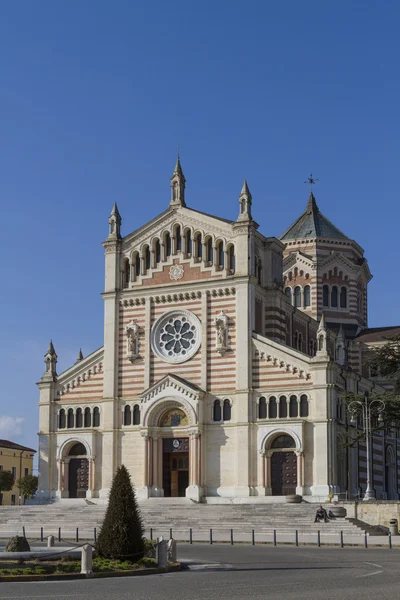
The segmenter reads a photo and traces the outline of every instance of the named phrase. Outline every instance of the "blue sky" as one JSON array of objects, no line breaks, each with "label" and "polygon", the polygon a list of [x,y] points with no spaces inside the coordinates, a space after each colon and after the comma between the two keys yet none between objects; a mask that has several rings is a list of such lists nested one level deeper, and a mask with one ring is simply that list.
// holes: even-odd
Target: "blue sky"
[{"label": "blue sky", "polygon": [[309,190],[304,182],[311,170],[319,180],[315,192],[321,211],[364,248],[374,276],[369,289],[369,326],[399,324],[397,301],[400,285],[395,274],[399,220],[398,177],[400,128],[399,31],[400,6],[397,2],[343,1],[336,2],[247,0],[182,1],[86,0],[67,2],[24,0],[0,3],[0,189],[2,220],[0,263],[2,277],[0,371],[2,390],[0,405],[0,435],[37,447],[38,391],[35,385],[43,373],[43,355],[52,336],[59,358],[59,371],[73,363],[81,346],[85,355],[102,345],[103,239],[107,236],[108,216],[116,199],[123,218],[123,231],[125,235],[168,207],[170,178],[179,144],[187,185],[188,205],[236,219],[242,179],[247,177],[253,196],[253,212],[263,234],[278,236],[303,211]]}]

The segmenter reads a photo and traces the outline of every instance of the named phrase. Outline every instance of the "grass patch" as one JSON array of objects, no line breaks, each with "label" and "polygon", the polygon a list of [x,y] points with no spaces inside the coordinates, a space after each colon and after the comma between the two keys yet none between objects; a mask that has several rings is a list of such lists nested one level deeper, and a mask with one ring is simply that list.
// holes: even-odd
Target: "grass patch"
[{"label": "grass patch", "polygon": [[[4,561],[0,568],[0,576],[35,575],[58,574],[80,573],[81,569],[81,562],[76,560],[71,560],[66,557],[58,561],[53,561],[49,562],[41,561],[31,561],[27,562],[23,565],[19,565],[17,561]],[[127,571],[158,567],[155,559],[150,557],[145,557],[136,563],[99,557],[93,559],[93,573],[120,571]]]}]

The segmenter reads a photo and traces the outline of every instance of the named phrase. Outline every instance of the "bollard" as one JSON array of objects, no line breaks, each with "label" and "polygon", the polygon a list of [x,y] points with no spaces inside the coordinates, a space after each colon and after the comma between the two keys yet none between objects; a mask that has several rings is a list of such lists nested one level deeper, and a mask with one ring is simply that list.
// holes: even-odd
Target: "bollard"
[{"label": "bollard", "polygon": [[81,554],[81,574],[83,574],[87,577],[93,576],[92,563],[92,547],[90,544],[86,544],[82,547]]},{"label": "bollard", "polygon": [[168,556],[168,552],[167,543],[164,539],[163,541],[160,537],[161,542],[160,540],[157,545],[156,552],[157,566],[160,568],[166,568],[167,564]]},{"label": "bollard", "polygon": [[298,542],[298,530],[296,530],[295,533],[295,544],[298,548],[299,543]]},{"label": "bollard", "polygon": [[94,534],[93,539],[94,537],[94,542],[96,545],[97,539],[97,531],[95,526],[94,529]]},{"label": "bollard", "polygon": [[273,543],[275,547],[277,544],[276,534],[276,530],[274,528],[273,535]]},{"label": "bollard", "polygon": [[398,530],[398,520],[396,519],[390,519],[389,524],[389,529],[392,536],[397,536],[399,535]]},{"label": "bollard", "polygon": [[50,535],[49,537],[48,535],[47,542],[47,546],[48,548],[53,547],[54,547],[54,536]]},{"label": "bollard", "polygon": [[364,547],[367,548],[368,548],[368,539],[367,532],[365,532],[364,539]]},{"label": "bollard", "polygon": [[61,542],[61,527],[59,527],[58,530],[58,542]]},{"label": "bollard", "polygon": [[233,537],[233,529],[231,529],[230,532],[230,543],[232,546],[234,542]]},{"label": "bollard", "polygon": [[173,537],[172,527],[171,529],[170,527],[170,532],[169,539],[172,539]]},{"label": "bollard", "polygon": [[210,545],[214,544],[213,543],[213,541],[212,528],[210,528],[210,539],[209,537],[210,541]]},{"label": "bollard", "polygon": [[343,532],[341,529],[340,534],[340,543],[342,549],[344,546],[343,536]]},{"label": "bollard", "polygon": [[190,528],[189,535],[189,543],[191,544],[193,543],[192,538],[192,528]]},{"label": "bollard", "polygon": [[79,540],[79,529],[77,526],[76,531],[76,541],[78,544]]},{"label": "bollard", "polygon": [[388,537],[389,544],[389,548],[392,549],[392,536],[391,532],[389,532]]},{"label": "bollard", "polygon": [[321,530],[318,530],[317,535],[317,544],[319,548],[321,546],[320,531]]},{"label": "bollard", "polygon": [[153,541],[153,528],[150,528],[150,540]]},{"label": "bollard", "polygon": [[40,534],[40,541],[43,542],[43,527],[41,527]]},{"label": "bollard", "polygon": [[253,528],[252,533],[252,545],[255,545],[255,533]]},{"label": "bollard", "polygon": [[23,533],[23,537],[26,538],[25,530],[25,526],[22,527]]},{"label": "bollard", "polygon": [[177,560],[177,545],[175,540],[171,538],[168,542],[168,560],[172,562],[176,562]]}]

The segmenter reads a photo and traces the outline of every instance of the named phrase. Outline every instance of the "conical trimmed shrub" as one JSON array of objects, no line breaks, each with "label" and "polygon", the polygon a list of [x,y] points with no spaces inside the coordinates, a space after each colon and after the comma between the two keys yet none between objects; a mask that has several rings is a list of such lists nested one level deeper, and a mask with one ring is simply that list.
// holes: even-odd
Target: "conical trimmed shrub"
[{"label": "conical trimmed shrub", "polygon": [[118,467],[112,482],[108,505],[101,530],[99,534],[96,548],[99,555],[108,558],[137,561],[144,555],[143,526],[139,508],[128,470],[123,465]]}]

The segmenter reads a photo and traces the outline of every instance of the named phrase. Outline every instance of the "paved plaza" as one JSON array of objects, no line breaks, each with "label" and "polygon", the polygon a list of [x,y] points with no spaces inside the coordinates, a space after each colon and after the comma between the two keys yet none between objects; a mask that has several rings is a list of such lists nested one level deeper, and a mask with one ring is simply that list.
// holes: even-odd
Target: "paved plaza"
[{"label": "paved plaza", "polygon": [[400,596],[400,572],[399,567],[400,551],[396,549],[358,549],[256,546],[202,545],[180,545],[179,558],[187,564],[188,569],[182,572],[155,576],[115,578],[61,582],[17,583],[0,583],[0,595],[2,600],[34,600],[38,599],[51,600],[70,598],[81,600],[97,600],[102,597],[111,600],[149,600],[175,600],[226,599],[233,600],[246,598],[276,600],[284,597],[289,600],[318,600],[322,598],[337,600],[350,597],[354,600],[366,600],[378,597],[382,600],[392,600]]}]

